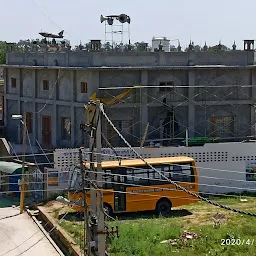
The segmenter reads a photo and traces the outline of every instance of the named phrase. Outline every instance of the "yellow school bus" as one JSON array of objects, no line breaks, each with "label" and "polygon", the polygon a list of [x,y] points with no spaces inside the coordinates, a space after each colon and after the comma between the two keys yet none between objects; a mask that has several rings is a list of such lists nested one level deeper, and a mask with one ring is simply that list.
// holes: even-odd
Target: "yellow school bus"
[{"label": "yellow school bus", "polygon": [[[155,210],[159,213],[166,214],[170,212],[171,208],[197,202],[198,199],[177,188],[169,182],[163,179],[159,172],[163,174],[168,178],[191,191],[198,193],[198,174],[194,159],[182,156],[181,157],[149,158],[144,160],[155,168],[158,172],[149,167],[145,162],[139,159],[132,160],[112,161],[106,161],[102,162],[103,183],[103,187],[102,191],[103,195],[104,208],[109,214],[125,212],[135,212],[140,211]],[[71,177],[71,183],[73,182],[71,189],[68,194],[69,200],[74,202],[82,198],[82,192],[77,185],[75,190],[74,181]],[[87,193],[87,201],[90,205],[90,193]],[[78,206],[74,209],[81,211],[84,209]],[[80,184],[82,182],[75,182]]]}]

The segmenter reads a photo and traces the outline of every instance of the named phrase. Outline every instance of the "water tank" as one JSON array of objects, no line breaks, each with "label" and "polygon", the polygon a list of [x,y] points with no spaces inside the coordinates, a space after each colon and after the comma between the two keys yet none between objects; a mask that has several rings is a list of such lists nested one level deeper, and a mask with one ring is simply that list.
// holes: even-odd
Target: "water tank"
[{"label": "water tank", "polygon": [[170,40],[166,37],[153,37],[152,40],[152,51],[155,51],[153,50],[157,48],[158,50],[159,48],[159,47],[160,42],[163,47],[163,49],[165,52],[169,52],[170,50]]}]

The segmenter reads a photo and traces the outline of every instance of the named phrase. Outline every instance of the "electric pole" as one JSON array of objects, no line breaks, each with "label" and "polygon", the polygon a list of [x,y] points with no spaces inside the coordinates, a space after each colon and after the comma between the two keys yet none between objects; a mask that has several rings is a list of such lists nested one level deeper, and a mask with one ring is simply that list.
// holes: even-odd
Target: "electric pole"
[{"label": "electric pole", "polygon": [[[100,101],[96,101],[96,106],[95,102],[91,102],[87,105],[88,121],[90,137],[89,140],[89,149],[90,171],[90,199],[91,217],[90,228],[91,240],[88,245],[88,249],[93,255],[100,256],[105,256],[105,238],[106,234],[105,230],[104,217],[103,203],[102,194],[102,184],[101,151],[101,120]],[[94,164],[95,160],[95,156],[94,151],[95,145],[97,148],[97,152],[96,159],[97,165]]]},{"label": "electric pole", "polygon": [[[91,238],[89,224],[89,217],[87,201],[87,195],[86,190],[88,187],[88,183],[89,182],[85,181],[85,168],[84,163],[82,157],[82,147],[80,147],[79,150],[79,157],[81,174],[82,184],[83,196],[83,200],[84,218],[84,255],[86,255],[86,246],[87,248],[87,255],[90,256],[91,256],[91,251],[89,250],[90,238]],[[86,244],[85,242],[86,240]]]},{"label": "electric pole", "polygon": [[98,190],[97,191],[97,215],[98,221],[97,230],[98,238],[97,236],[98,255],[100,256],[104,256],[105,254],[106,241],[105,228],[104,218],[103,197],[103,183],[102,166],[101,164],[102,160],[102,156],[101,152],[102,148],[101,135],[101,120],[100,101],[96,101],[96,114],[98,121],[97,119],[96,134],[96,138],[97,158],[96,156],[97,162],[97,170],[96,177]]}]

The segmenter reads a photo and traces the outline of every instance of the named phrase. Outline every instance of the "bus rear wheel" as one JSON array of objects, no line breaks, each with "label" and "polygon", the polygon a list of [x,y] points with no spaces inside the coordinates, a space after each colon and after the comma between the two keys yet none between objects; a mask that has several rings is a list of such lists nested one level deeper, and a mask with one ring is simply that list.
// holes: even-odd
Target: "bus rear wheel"
[{"label": "bus rear wheel", "polygon": [[108,216],[111,216],[112,218],[113,212],[111,205],[107,204],[108,203],[103,203],[103,205],[104,211],[108,218]]},{"label": "bus rear wheel", "polygon": [[161,199],[157,202],[156,209],[157,213],[165,215],[165,214],[169,214],[171,211],[172,204],[171,203],[168,199]]}]

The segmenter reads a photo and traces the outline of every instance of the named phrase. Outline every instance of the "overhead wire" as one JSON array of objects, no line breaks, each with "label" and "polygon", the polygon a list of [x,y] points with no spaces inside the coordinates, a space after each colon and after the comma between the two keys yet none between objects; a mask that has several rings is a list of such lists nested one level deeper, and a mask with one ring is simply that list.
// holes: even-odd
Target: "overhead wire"
[{"label": "overhead wire", "polygon": [[[213,170],[211,171],[218,171],[225,172],[236,173],[245,174],[245,172],[229,170],[223,169],[213,168],[207,167],[197,166],[197,169],[209,170],[209,171]],[[94,152],[95,155],[100,154],[104,156],[108,156],[113,157],[117,158],[117,161],[116,159],[117,162],[119,157],[120,158],[124,160],[136,160],[134,159],[138,160],[139,159],[131,156],[121,156],[119,153],[118,158],[113,154],[101,153]],[[88,151],[83,152],[86,154],[89,153],[87,154],[91,153]],[[161,157],[159,156],[154,158],[160,158],[161,160]],[[114,161],[113,158],[112,161]],[[184,156],[186,155],[181,155]],[[187,157],[189,157],[188,155]]]},{"label": "overhead wire", "polygon": [[[204,90],[200,91],[200,89],[197,94],[193,96],[192,100],[194,104],[199,105],[203,108],[207,108],[210,106],[204,106],[203,103],[201,105],[200,101],[195,101],[195,99],[198,95],[203,94],[205,89],[209,88],[228,87],[242,88],[247,87],[251,89],[252,85],[238,85],[234,84],[236,85],[226,85],[218,86],[206,85],[202,86],[198,85],[193,86],[193,88],[203,88]],[[189,102],[189,98],[184,94],[179,93],[179,91],[173,89],[173,93],[175,93],[180,96],[186,99],[186,100],[181,102],[176,106],[169,106],[169,105],[159,101],[160,100],[153,96],[146,93],[143,94],[147,96],[145,97],[150,97],[154,99],[152,102],[147,102],[147,106],[151,104],[155,101],[157,101],[161,103],[161,105],[165,105],[167,107],[172,107],[176,108],[180,105],[183,105],[184,102]],[[136,87],[137,86],[127,87],[120,87],[100,88],[101,90],[105,90],[109,96],[108,90],[114,89],[135,88],[133,89],[150,88],[154,88],[159,86],[153,85],[139,85]],[[214,101],[215,104],[218,101],[224,101],[227,97],[233,93],[232,91],[231,93],[223,97],[219,97],[215,94],[213,92],[213,95],[217,100]],[[186,85],[176,85],[174,86],[162,86],[160,87],[180,88],[187,88],[192,86]],[[149,131],[148,135],[149,135],[161,129],[163,127],[154,128],[154,126],[149,126],[155,129],[151,130],[153,131]],[[238,106],[231,103],[230,104],[231,99],[227,99],[229,105],[236,108],[237,109],[242,103]],[[183,124],[182,123],[179,125],[183,126],[184,131],[183,129],[178,133],[182,135],[187,127]],[[135,138],[138,139],[135,135],[128,132],[127,131],[128,127],[125,132],[126,134],[130,135]],[[198,133],[202,136],[206,136],[205,134],[201,133],[200,132],[201,131],[195,131]],[[245,95],[248,99],[248,95],[244,93],[243,89],[242,91],[242,95]],[[247,125],[246,123],[241,120],[243,124]],[[178,134],[176,134],[175,137],[177,139]],[[128,101],[122,100],[122,102],[126,102]],[[249,131],[251,128],[246,129]],[[162,94],[161,98],[164,96]],[[141,123],[141,119],[139,122]],[[209,123],[212,121],[208,121]],[[110,95],[113,97],[115,96]],[[168,122],[171,123],[172,121]],[[204,122],[206,121],[201,121]],[[112,136],[115,137],[117,136]]]},{"label": "overhead wire", "polygon": [[[104,181],[104,183],[120,185],[125,185],[137,188],[141,188],[138,190],[126,191],[118,190],[114,190],[110,192],[117,193],[121,193],[132,195],[154,196],[155,197],[161,198],[161,195],[151,194],[153,193],[161,191],[172,191],[181,192],[181,190],[179,190],[171,188],[166,188],[158,186],[146,185],[141,185],[130,183],[121,182],[109,181]],[[172,195],[169,196],[165,194],[165,197],[171,199],[187,199],[192,200],[199,201],[200,199],[193,197],[189,197],[184,195],[180,196],[176,196]],[[236,197],[241,199],[241,198],[245,196],[237,196],[225,194],[221,194],[220,195],[228,197]],[[98,186],[97,190],[99,190],[103,192],[103,194],[111,189],[106,188],[101,190]],[[88,178],[90,179],[86,179],[87,181],[92,182],[96,182],[99,180]],[[215,195],[219,195],[219,194],[213,193],[201,193],[204,194]],[[192,182],[189,186],[193,186]],[[143,194],[139,191],[143,190]],[[148,191],[143,189],[148,188]],[[155,189],[155,192],[150,190]],[[255,200],[255,197],[248,197],[250,198],[254,198]],[[164,184],[162,185],[166,185],[168,184]],[[197,193],[196,191],[193,192]]]},{"label": "overhead wire", "polygon": [[[43,149],[37,139],[36,138],[36,143],[37,143],[40,149],[43,153],[44,155],[45,153]],[[45,155],[46,158],[50,165],[51,164],[52,164],[49,159],[47,155]]]},{"label": "overhead wire", "polygon": [[[53,188],[55,189],[45,189],[27,190],[25,192],[42,191],[68,191],[69,188],[67,187],[68,188],[59,189]],[[241,197],[241,195],[238,196],[234,195],[219,193],[213,193],[201,192],[204,194],[214,195],[218,196],[223,195],[221,196],[234,197],[238,197],[242,198]],[[1,191],[0,194],[2,193],[7,194],[5,193],[11,192],[9,191]],[[114,176],[126,176],[128,175],[117,174]],[[243,197],[253,198],[254,197],[248,196],[242,196]],[[137,178],[135,177],[137,176],[130,175],[128,176],[133,177]],[[12,192],[20,192],[18,191],[11,191]],[[120,192],[120,193],[123,191],[117,191],[115,192]],[[157,180],[159,179],[150,179],[153,180]],[[160,179],[158,180],[160,181],[164,181]],[[134,185],[138,186],[135,184],[134,184]],[[143,186],[142,184],[141,186]]]},{"label": "overhead wire", "polygon": [[167,177],[161,173],[155,168],[136,152],[133,148],[126,140],[114,125],[107,115],[104,110],[103,104],[101,104],[100,107],[101,112],[108,122],[119,136],[125,143],[137,156],[140,159],[152,169],[157,172],[165,179],[178,188],[191,195],[196,197],[201,200],[209,203],[218,207],[235,212],[251,216],[255,216],[256,218],[256,213],[248,212],[230,207],[225,205],[222,205],[206,198],[196,194],[185,188],[181,186]]},{"label": "overhead wire", "polygon": [[[243,187],[232,186],[228,186],[217,184],[208,184],[200,182],[197,184],[200,186],[206,186],[222,188],[236,189],[241,190],[256,191],[256,186],[255,188]],[[167,181],[164,179],[148,178],[144,177],[140,177],[135,175],[121,174],[112,174],[110,173],[106,174],[106,172],[100,172],[98,173],[104,174],[108,176],[118,176],[122,177],[137,178],[150,181]],[[202,179],[202,177],[210,179],[225,180],[229,181],[244,182],[248,184],[252,184],[255,185],[255,181],[248,181],[236,179],[229,179],[218,177],[204,176],[200,176]],[[124,168],[139,171],[141,170],[144,171],[146,170],[142,168],[128,166],[124,166],[120,165],[119,168]],[[182,174],[175,172],[170,171],[172,172],[169,173],[177,174],[181,176],[191,177],[195,177],[195,175],[193,174]],[[68,168],[67,166],[66,170],[60,171],[51,171],[50,174],[58,174],[64,172],[70,172],[67,170]],[[29,181],[24,183],[27,185],[32,184],[40,184],[43,182]],[[5,182],[7,183],[3,183],[0,185],[13,185],[17,183],[15,183]],[[175,166],[186,167],[188,167],[185,165],[175,164]],[[63,181],[59,181],[58,184],[64,184],[68,182]],[[190,183],[187,181],[178,181],[177,179],[177,182],[182,183]],[[14,176],[14,175],[4,175],[1,177],[5,177]],[[24,174],[24,176],[33,176],[33,174]],[[157,170],[162,173],[166,173],[166,171],[163,171]],[[156,164],[152,165],[156,168]],[[85,161],[89,164],[91,162]],[[18,176],[20,176],[20,174],[15,174]],[[90,173],[90,170],[86,172]],[[95,163],[97,162],[93,162],[91,163]]]},{"label": "overhead wire", "polygon": [[[40,232],[42,231],[39,228],[38,231],[34,232],[31,236],[26,239],[26,240],[19,244],[15,247],[8,251],[3,254],[0,255],[0,256],[4,256],[9,253],[15,250],[23,244],[28,241],[33,237]],[[45,234],[38,240],[38,241],[24,251],[20,254],[17,255],[22,255],[22,254],[30,249],[38,243],[43,239],[46,237]],[[57,227],[55,224],[48,233],[49,234],[54,231]],[[69,212],[68,210],[62,217],[59,221],[59,222],[66,217]],[[42,226],[45,227],[51,222],[49,221],[47,222]],[[71,208],[75,206],[76,205],[72,206],[71,207]],[[19,213],[18,215],[20,215]]]},{"label": "overhead wire", "polygon": [[34,114],[38,114],[42,112],[48,104],[49,102],[52,98],[54,92],[57,86],[59,78],[60,78],[60,69],[61,71],[60,67],[58,70],[58,74],[53,87],[51,92],[46,102],[43,106],[39,111],[33,112]]},{"label": "overhead wire", "polygon": [[[198,166],[197,169],[209,170],[225,172],[236,173],[245,174],[245,172],[235,171],[223,169],[213,168],[208,167],[204,167]],[[55,153],[53,152],[51,153],[45,153],[25,154],[24,156],[29,157],[50,155],[54,155]],[[129,160],[136,159],[138,158],[123,156],[119,155],[118,157],[123,159],[125,160]],[[113,154],[101,153],[104,156],[116,157],[117,156]],[[14,156],[1,156],[0,159],[3,159],[14,158]],[[18,159],[19,158],[23,157],[23,155],[24,154],[17,155]],[[83,152],[86,154],[87,154],[91,153],[88,151]],[[50,163],[38,163],[39,165],[42,164],[50,164]],[[95,152],[94,154],[99,154]],[[52,162],[51,164],[53,163],[55,162]],[[68,162],[70,161],[65,161]]]},{"label": "overhead wire", "polygon": [[[144,193],[131,192],[127,191],[115,190],[99,188],[99,189],[94,188],[92,189],[97,191],[101,190],[103,193],[107,191],[112,192],[114,192],[124,194],[136,195],[147,196],[159,197],[159,195],[153,195],[152,192]],[[233,198],[242,198],[255,199],[255,196],[251,196],[235,195],[231,194],[217,193],[204,192],[202,193],[198,193],[200,194],[212,196],[217,197],[224,196],[222,197]],[[44,192],[53,192],[57,191],[62,192],[71,192],[71,191],[68,187],[66,188],[62,188],[56,189],[58,188],[50,189],[38,189],[35,191]],[[177,196],[171,196],[174,198],[185,198],[198,201],[195,197],[195,199],[190,198],[192,197],[181,196],[183,197]],[[28,192],[32,192],[35,190],[25,190],[26,194]],[[2,190],[1,192],[0,190],[0,194],[3,194]],[[21,192],[19,191],[11,191],[14,192]]]},{"label": "overhead wire", "polygon": [[9,141],[8,143],[11,148],[11,149],[18,160],[18,157],[11,143]]},{"label": "overhead wire", "polygon": [[[199,178],[203,178],[216,179],[231,181],[236,181],[250,183],[255,184],[255,181],[245,180],[236,179],[220,177],[203,175],[199,175]],[[230,172],[234,173],[245,174],[245,172],[243,172],[228,170],[214,169],[210,168],[210,170],[212,170],[224,172]],[[125,166],[120,165],[119,167],[123,168],[122,167],[130,169],[139,170],[143,170],[143,166],[139,167]],[[66,166],[63,171],[63,168],[62,170],[58,170],[60,168],[52,168],[57,170],[55,172],[50,171],[52,172],[50,173],[55,173],[64,172],[68,170],[71,167]],[[136,158],[127,157],[123,157],[119,155],[118,156],[119,160],[115,160],[120,163],[119,159],[124,158],[122,159],[129,160],[135,160]],[[1,177],[18,176],[20,176],[20,174],[10,174],[6,175],[1,175]],[[170,165],[178,166],[183,167],[187,167],[187,165],[185,164],[174,164],[170,163]],[[161,159],[162,158],[159,158],[159,162],[154,161],[154,165],[161,164],[162,164]],[[86,160],[87,163],[92,163],[96,164],[98,162],[94,161],[90,161]],[[198,169],[207,169],[209,168],[201,167],[195,167]],[[45,165],[50,163],[38,163],[38,165]],[[29,176],[34,174],[28,173],[23,174]],[[65,162],[69,163],[71,161],[64,161],[65,164]],[[107,155],[115,156],[116,155],[107,154]],[[94,154],[99,154],[95,152]],[[106,155],[106,154],[102,154],[102,155]]]},{"label": "overhead wire", "polygon": [[[99,172],[98,172],[96,173],[105,174],[107,178],[107,176],[111,176],[115,177],[116,176],[130,178],[136,178],[141,180],[150,181],[161,181],[159,182],[165,181],[166,183],[166,180],[164,179],[151,178],[141,177],[137,175],[119,174],[113,173]],[[228,188],[245,190],[246,189],[253,191],[255,190],[256,192],[256,186],[255,189],[251,188],[239,187],[235,187],[225,186],[213,184],[209,184],[197,183],[200,187],[202,185],[204,186],[208,186],[222,188]],[[182,181],[174,180],[177,182],[182,184],[193,183],[193,182],[186,181]],[[183,176],[194,178],[195,177],[194,175],[180,174],[178,175]],[[125,167],[124,165],[124,168],[128,169],[130,168],[134,170],[144,170],[130,167]],[[87,170],[88,173],[93,173],[95,172],[91,171]],[[159,171],[159,172],[163,173],[167,173],[164,171]],[[119,166],[119,168],[122,168],[122,166]],[[251,182],[254,184],[255,184],[255,182]],[[130,184],[129,182],[128,186]],[[140,185],[143,186],[145,185]],[[105,183],[105,180],[104,181]]]},{"label": "overhead wire", "polygon": [[[211,171],[227,172],[232,173],[245,174],[245,172],[229,170],[206,167],[203,167],[197,166],[197,169],[199,169]],[[119,161],[119,159],[128,160],[134,160],[138,158],[124,156],[118,155],[118,158],[117,156],[113,154],[101,153],[94,152],[95,155],[100,154],[104,156],[108,156],[115,157],[118,159],[116,160],[111,160],[114,161]],[[200,177],[202,177],[216,179],[231,180],[245,182],[253,182],[255,181],[250,181],[235,179],[228,179],[220,177],[208,176],[200,175]],[[49,164],[51,163],[38,163],[38,165],[44,165]],[[92,161],[92,162],[87,160],[88,163],[97,163],[96,161]],[[11,175],[1,175],[1,177],[8,177]],[[70,161],[63,161],[63,163],[70,163]],[[85,151],[85,154],[89,154],[90,153],[89,151]],[[17,176],[20,174],[12,174],[12,176]],[[160,161],[159,164],[161,164],[161,157],[159,157]],[[58,169],[58,167],[54,168],[52,169]],[[51,162],[52,165],[55,162]],[[178,165],[182,166],[184,165],[180,164]],[[69,168],[67,165],[65,168]],[[40,154],[34,154],[37,155],[42,155]],[[25,155],[28,156],[33,156],[31,155]],[[23,174],[26,175],[31,175],[29,174]],[[136,169],[136,167],[132,167],[135,169]],[[54,153],[50,153],[48,154],[52,154]],[[4,156],[3,158],[5,158]],[[157,163],[156,161],[155,163]],[[78,164],[78,161],[77,162]]]},{"label": "overhead wire", "polygon": [[32,4],[38,9],[39,9],[42,14],[47,18],[56,26],[61,30],[63,29],[50,17],[50,16],[46,14],[43,10],[38,4],[37,0],[32,0]]},{"label": "overhead wire", "polygon": [[[49,155],[53,155],[54,153],[55,152],[49,153],[41,154],[43,153],[28,154],[20,154],[15,156],[20,158],[24,156],[26,157],[41,156],[46,154]],[[14,158],[14,156],[10,155],[6,155],[8,156],[0,156],[0,159],[5,159]]]}]

